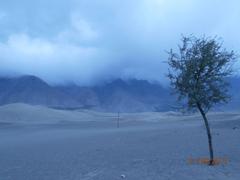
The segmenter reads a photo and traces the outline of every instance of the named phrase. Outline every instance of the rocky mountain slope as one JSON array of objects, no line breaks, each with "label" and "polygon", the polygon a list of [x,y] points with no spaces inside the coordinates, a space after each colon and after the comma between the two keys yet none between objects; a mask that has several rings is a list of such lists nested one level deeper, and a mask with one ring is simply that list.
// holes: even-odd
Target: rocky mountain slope
[{"label": "rocky mountain slope", "polygon": [[[23,76],[21,77],[10,78],[2,77],[0,79],[0,105],[14,103],[24,103],[34,105],[42,105],[55,108],[64,109],[79,109],[77,108],[89,109],[112,112],[133,112],[156,111],[169,111],[176,107],[176,98],[170,94],[170,89],[164,87],[156,83],[151,83],[147,81],[134,79],[126,81],[118,79],[95,86],[89,87],[83,87],[75,85],[53,86],[48,84],[38,77],[32,76]],[[221,108],[230,110],[238,108],[240,104],[240,96],[238,92],[240,87],[239,78],[234,78],[230,79],[231,85],[230,93],[233,95],[232,102],[227,105]]]}]

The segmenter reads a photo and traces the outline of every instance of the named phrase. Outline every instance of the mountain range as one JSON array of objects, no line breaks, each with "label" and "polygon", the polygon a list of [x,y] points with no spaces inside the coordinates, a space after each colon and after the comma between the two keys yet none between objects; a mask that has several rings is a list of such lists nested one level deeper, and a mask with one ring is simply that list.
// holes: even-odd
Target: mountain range
[{"label": "mountain range", "polygon": [[[152,83],[145,80],[138,80],[134,79],[128,80],[117,79],[109,82],[103,83],[99,85],[86,87],[75,85],[68,85],[54,86],[47,83],[41,79],[35,76],[23,76],[14,78],[4,77],[0,77],[0,105],[15,103],[24,103],[34,105],[41,105],[54,108],[63,109],[89,109],[101,111],[116,112],[133,112],[156,111],[169,111],[176,107],[176,97],[171,94],[169,88],[164,87],[157,83]],[[230,92],[233,96],[234,101],[225,107],[228,109],[235,109],[239,107],[240,103],[240,96],[238,92],[240,88],[239,78],[231,78],[231,87]]]}]

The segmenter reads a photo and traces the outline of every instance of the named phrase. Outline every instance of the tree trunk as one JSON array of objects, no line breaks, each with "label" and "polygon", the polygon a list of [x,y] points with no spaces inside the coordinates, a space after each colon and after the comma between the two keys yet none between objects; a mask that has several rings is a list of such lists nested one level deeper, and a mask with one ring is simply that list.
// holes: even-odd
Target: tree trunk
[{"label": "tree trunk", "polygon": [[208,140],[209,148],[210,158],[209,165],[213,165],[214,159],[213,149],[212,144],[212,138],[210,129],[208,121],[205,113],[200,104],[197,104],[197,106],[204,120],[205,125],[207,132]]}]

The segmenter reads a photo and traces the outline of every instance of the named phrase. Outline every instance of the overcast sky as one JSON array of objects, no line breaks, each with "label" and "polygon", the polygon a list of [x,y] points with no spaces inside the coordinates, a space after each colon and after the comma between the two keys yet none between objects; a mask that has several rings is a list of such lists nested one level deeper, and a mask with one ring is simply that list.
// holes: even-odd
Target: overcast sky
[{"label": "overcast sky", "polygon": [[225,47],[230,50],[240,51],[240,0],[234,0],[115,0],[0,0],[0,75],[18,75],[29,74],[38,76],[51,83],[60,83],[73,82],[83,85],[87,85],[113,78],[131,78],[146,79],[155,81],[166,82],[165,74],[168,66],[163,62],[167,59],[166,49],[175,48],[180,41],[181,34],[186,35],[193,34],[197,36],[205,35],[208,36],[217,36],[223,38]]}]

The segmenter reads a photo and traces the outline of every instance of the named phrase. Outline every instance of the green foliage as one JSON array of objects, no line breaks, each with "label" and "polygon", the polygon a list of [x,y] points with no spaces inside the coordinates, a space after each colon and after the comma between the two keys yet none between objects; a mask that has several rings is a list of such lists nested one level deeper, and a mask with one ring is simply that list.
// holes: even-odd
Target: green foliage
[{"label": "green foliage", "polygon": [[236,60],[236,56],[233,51],[229,52],[226,49],[222,48],[222,43],[219,43],[216,38],[197,38],[192,36],[190,37],[182,37],[182,45],[179,46],[179,53],[174,53],[172,49],[169,53],[169,57],[168,62],[170,68],[168,76],[170,79],[172,87],[179,96],[179,100],[186,100],[188,109],[196,109],[199,104],[206,113],[213,105],[219,103],[227,103],[230,97],[228,94],[228,83],[226,79],[229,76],[233,73],[232,67],[235,60]]}]

